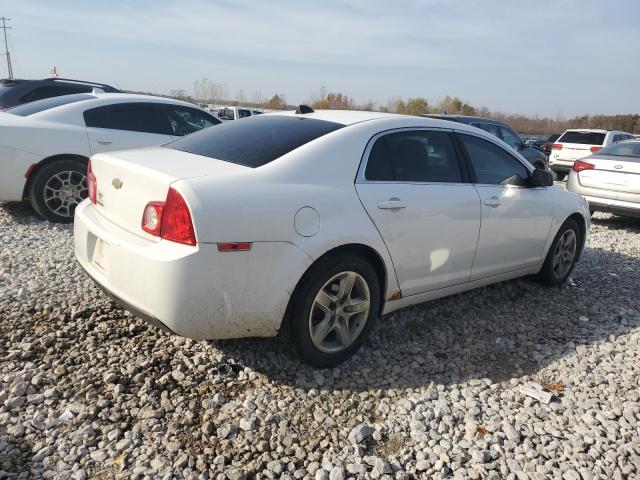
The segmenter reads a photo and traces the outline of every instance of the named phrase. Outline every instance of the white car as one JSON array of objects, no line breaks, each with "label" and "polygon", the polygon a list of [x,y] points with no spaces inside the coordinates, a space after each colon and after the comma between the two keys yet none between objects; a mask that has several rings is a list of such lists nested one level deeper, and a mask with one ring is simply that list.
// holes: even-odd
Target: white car
[{"label": "white car", "polygon": [[633,138],[632,134],[626,132],[614,130],[590,129],[568,129],[552,144],[551,151],[549,158],[549,165],[557,180],[563,180],[570,171],[575,161],[586,157],[611,144]]},{"label": "white car", "polygon": [[449,121],[376,112],[316,111],[305,107],[298,111],[258,116],[199,132],[162,147],[95,155],[90,161],[89,196],[75,211],[75,257],[90,276],[129,310],[172,332],[195,339],[217,339],[251,336],[275,336],[281,329],[290,334],[305,362],[322,367],[338,364],[355,352],[379,315],[428,300],[533,273],[547,286],[564,283],[581,252],[591,223],[587,204],[580,196],[553,185],[550,172],[535,169],[507,144],[480,129]]},{"label": "white car", "polygon": [[28,199],[36,212],[50,221],[71,222],[76,204],[86,197],[86,172],[88,159],[92,154],[114,150],[153,146],[167,143],[184,135],[221,122],[205,111],[188,103],[165,98],[142,95],[114,93],[94,93],[69,95],[45,99],[21,105],[0,113],[0,201],[17,201]]},{"label": "white car", "polygon": [[252,108],[247,107],[231,106],[226,107],[222,107],[218,109],[216,115],[220,120],[224,121],[235,120],[263,114],[263,111]]}]

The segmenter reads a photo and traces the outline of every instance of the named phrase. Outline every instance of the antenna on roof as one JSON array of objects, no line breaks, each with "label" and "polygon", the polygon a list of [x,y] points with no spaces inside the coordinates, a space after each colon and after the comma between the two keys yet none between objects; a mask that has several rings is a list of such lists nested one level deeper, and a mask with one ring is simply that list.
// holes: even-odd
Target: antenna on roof
[{"label": "antenna on roof", "polygon": [[315,110],[311,107],[307,105],[302,104],[298,106],[295,112],[297,114],[305,114],[314,113]]}]

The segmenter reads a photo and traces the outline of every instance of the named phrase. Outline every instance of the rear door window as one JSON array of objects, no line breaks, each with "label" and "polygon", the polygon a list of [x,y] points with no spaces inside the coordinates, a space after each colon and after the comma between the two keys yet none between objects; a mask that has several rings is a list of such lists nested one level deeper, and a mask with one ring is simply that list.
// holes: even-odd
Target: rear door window
[{"label": "rear door window", "polygon": [[344,127],[343,124],[310,118],[284,115],[260,115],[247,118],[241,122],[226,122],[214,128],[208,128],[172,142],[166,146],[174,149],[218,159],[254,168],[267,164],[309,142]]},{"label": "rear door window", "polygon": [[477,127],[499,138],[500,138],[499,130],[498,125],[490,123],[486,123],[482,122],[477,124]]},{"label": "rear door window", "polygon": [[572,143],[576,144],[597,145],[602,145],[604,141],[606,133],[595,132],[567,131],[558,139],[558,143]]},{"label": "rear door window", "polygon": [[84,112],[84,117],[87,127],[102,128],[137,132],[169,135],[173,132],[170,125],[167,114],[163,109],[163,105],[151,103],[138,102],[134,103],[124,103],[109,105],[88,110]]},{"label": "rear door window", "polygon": [[240,109],[239,108],[238,113],[239,118],[245,118],[251,116],[251,112],[250,110]]},{"label": "rear door window", "polygon": [[382,181],[417,182],[461,183],[463,179],[456,152],[448,132],[418,130],[414,131],[392,133],[377,139],[371,150],[365,171],[366,180]]},{"label": "rear door window", "polygon": [[523,185],[525,181],[529,176],[529,172],[522,163],[504,149],[486,140],[471,135],[461,134],[457,134],[465,148],[476,177],[476,183],[480,184],[499,185]]}]

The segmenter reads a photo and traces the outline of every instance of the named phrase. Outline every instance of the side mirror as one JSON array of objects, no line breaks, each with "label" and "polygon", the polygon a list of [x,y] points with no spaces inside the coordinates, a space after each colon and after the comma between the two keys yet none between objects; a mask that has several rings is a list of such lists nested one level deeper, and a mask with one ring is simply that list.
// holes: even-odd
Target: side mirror
[{"label": "side mirror", "polygon": [[516,148],[518,151],[523,150],[526,148],[527,148],[527,144],[523,143],[524,142],[520,142],[516,144]]},{"label": "side mirror", "polygon": [[534,187],[545,187],[554,185],[553,178],[551,173],[546,170],[542,169],[536,168],[532,173],[529,179],[529,186]]}]

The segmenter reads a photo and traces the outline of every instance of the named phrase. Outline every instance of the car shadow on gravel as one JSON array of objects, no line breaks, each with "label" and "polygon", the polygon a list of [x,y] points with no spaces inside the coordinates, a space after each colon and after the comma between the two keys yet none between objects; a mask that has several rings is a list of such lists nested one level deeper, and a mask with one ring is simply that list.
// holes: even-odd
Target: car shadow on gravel
[{"label": "car shadow on gravel", "polygon": [[595,225],[605,227],[629,233],[640,233],[640,218],[618,216],[597,212],[592,217],[592,224]]},{"label": "car shadow on gravel", "polygon": [[[42,462],[36,457],[32,451],[32,445],[24,442],[22,438],[19,438],[8,432],[4,426],[0,426],[0,443],[1,447],[0,460],[0,478],[32,478],[31,476],[24,477],[24,472],[42,472],[43,468]],[[19,477],[21,473],[23,477]]]},{"label": "car shadow on gravel", "polygon": [[0,202],[0,207],[11,216],[14,221],[21,224],[29,224],[35,221],[44,222],[46,221],[39,217],[27,202],[8,202],[4,203]]},{"label": "car shadow on gravel", "polygon": [[379,320],[364,348],[348,361],[333,369],[317,370],[305,365],[275,339],[250,339],[215,342],[216,347],[236,362],[264,374],[272,381],[300,388],[320,388],[334,390],[366,390],[425,387],[432,383],[445,385],[476,379],[487,379],[493,382],[502,382],[526,375],[535,376],[548,364],[576,352],[576,347],[606,341],[610,335],[622,335],[640,327],[636,289],[640,282],[640,259],[606,250],[586,248],[581,261],[566,284],[557,288],[544,288],[529,278],[493,285],[398,311],[384,317]]}]

